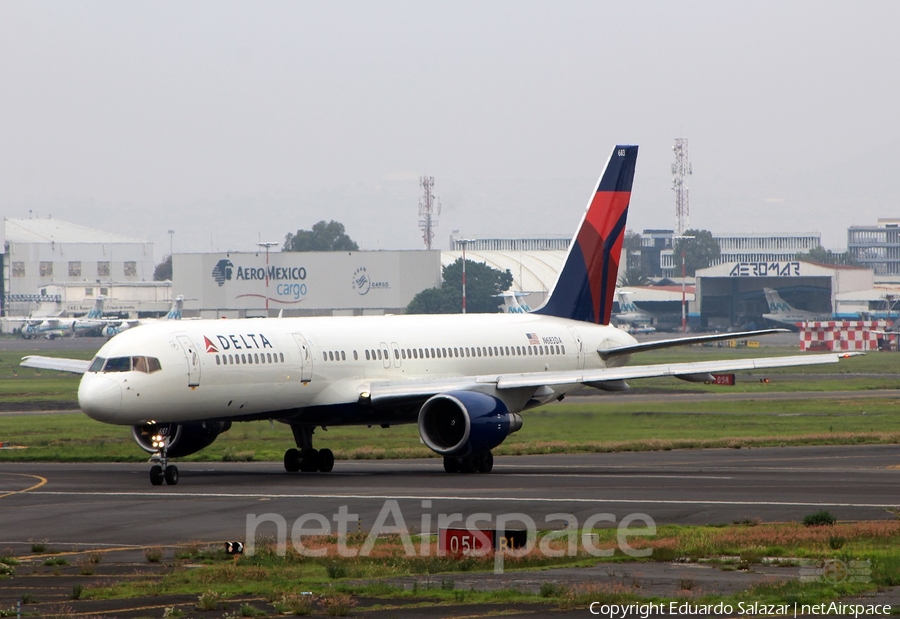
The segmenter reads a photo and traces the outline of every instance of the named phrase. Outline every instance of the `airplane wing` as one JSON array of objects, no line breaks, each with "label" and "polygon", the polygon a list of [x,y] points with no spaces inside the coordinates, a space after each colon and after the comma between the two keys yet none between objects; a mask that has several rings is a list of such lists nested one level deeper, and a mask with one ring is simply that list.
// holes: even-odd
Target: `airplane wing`
[{"label": "airplane wing", "polygon": [[790,333],[790,329],[778,328],[758,330],[694,336],[645,342],[609,349],[601,349],[597,351],[603,359],[651,350],[709,342],[740,339],[776,333]]},{"label": "airplane wing", "polygon": [[79,374],[84,374],[90,366],[91,361],[87,360],[60,358],[34,355],[30,355],[22,358],[20,366],[41,369],[54,370]]},{"label": "airplane wing", "polygon": [[475,376],[402,382],[373,382],[368,387],[368,392],[363,395],[376,405],[428,397],[443,392],[458,390],[473,390],[485,386],[493,386],[500,390],[532,387],[536,389],[558,385],[583,384],[597,386],[602,383],[614,383],[633,379],[670,376],[692,380],[702,380],[714,372],[727,372],[745,370],[830,364],[863,353],[835,353],[818,355],[803,355],[680,363],[627,366],[599,369],[577,370]]}]

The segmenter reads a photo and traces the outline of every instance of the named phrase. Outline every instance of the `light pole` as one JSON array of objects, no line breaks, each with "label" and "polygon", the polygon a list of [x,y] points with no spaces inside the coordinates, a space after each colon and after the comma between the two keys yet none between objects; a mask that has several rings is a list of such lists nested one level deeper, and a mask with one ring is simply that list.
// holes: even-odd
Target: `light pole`
[{"label": "light pole", "polygon": [[682,280],[681,284],[682,290],[681,315],[681,319],[682,333],[686,333],[686,295],[685,282],[686,278],[685,255],[685,245],[684,240],[690,240],[697,237],[686,235],[677,236],[672,239],[677,239],[682,241],[681,246],[682,268]]},{"label": "light pole", "polygon": [[266,318],[269,318],[269,299],[268,295],[269,281],[269,248],[279,244],[276,242],[259,242],[257,246],[265,247],[266,253],[265,283],[266,288],[265,303]]},{"label": "light pole", "polygon": [[467,299],[466,286],[466,249],[468,241],[467,239],[461,240],[463,248],[462,251],[462,313],[465,314],[466,312]]}]

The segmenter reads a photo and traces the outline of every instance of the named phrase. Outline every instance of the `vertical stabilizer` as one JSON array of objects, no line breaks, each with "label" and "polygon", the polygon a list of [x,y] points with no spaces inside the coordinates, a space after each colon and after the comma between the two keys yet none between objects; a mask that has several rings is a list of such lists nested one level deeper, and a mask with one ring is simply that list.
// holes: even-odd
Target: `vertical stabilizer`
[{"label": "vertical stabilizer", "polygon": [[86,314],[85,319],[101,319],[103,314],[103,310],[105,298],[103,295],[96,297],[93,305],[91,310]]},{"label": "vertical stabilizer", "polygon": [[184,299],[183,295],[178,295],[173,303],[172,307],[166,316],[166,319],[171,320],[180,320],[182,316],[183,303]]},{"label": "vertical stabilizer", "polygon": [[769,288],[764,288],[763,291],[766,297],[767,302],[770,314],[781,314],[790,312],[794,309],[786,302],[782,299],[776,290]]},{"label": "vertical stabilizer", "polygon": [[568,256],[548,299],[535,313],[600,324],[609,324],[622,247],[638,149],[637,145],[619,145],[614,148],[588,205],[580,225],[570,246]]}]

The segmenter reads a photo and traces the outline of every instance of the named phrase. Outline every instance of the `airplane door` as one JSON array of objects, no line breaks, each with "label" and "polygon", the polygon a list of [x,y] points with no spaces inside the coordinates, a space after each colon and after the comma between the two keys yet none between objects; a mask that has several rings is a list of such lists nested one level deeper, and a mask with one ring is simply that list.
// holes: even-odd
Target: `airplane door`
[{"label": "airplane door", "polygon": [[300,350],[301,376],[301,382],[307,382],[311,381],[313,368],[313,360],[309,344],[303,335],[299,333],[294,333],[293,336]]},{"label": "airplane door", "polygon": [[393,355],[393,364],[395,368],[399,368],[401,365],[401,356],[398,344],[395,342],[391,342],[391,351]]},{"label": "airplane door", "polygon": [[569,326],[569,330],[575,341],[577,360],[577,369],[584,369],[584,354],[583,343],[582,339],[580,335],[575,328]]},{"label": "airplane door", "polygon": [[200,372],[201,370],[199,354],[197,348],[189,337],[185,335],[178,335],[177,339],[185,355],[188,369],[188,387],[197,387],[200,383]]}]

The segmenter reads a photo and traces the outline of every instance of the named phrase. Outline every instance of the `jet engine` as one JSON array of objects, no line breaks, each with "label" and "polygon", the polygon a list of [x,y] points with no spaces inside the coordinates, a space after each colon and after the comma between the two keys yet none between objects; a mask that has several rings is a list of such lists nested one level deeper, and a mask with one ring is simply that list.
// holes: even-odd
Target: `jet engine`
[{"label": "jet engine", "polygon": [[418,423],[420,437],[428,447],[440,455],[458,457],[487,452],[502,443],[508,435],[519,430],[523,424],[519,414],[509,412],[504,403],[497,398],[480,392],[456,391],[436,395],[427,400],[420,409]]},{"label": "jet engine", "polygon": [[149,453],[154,453],[158,451],[153,445],[155,436],[163,436],[168,442],[168,457],[181,457],[195,453],[209,446],[222,433],[230,429],[232,422],[196,422],[187,424],[159,423],[142,424],[132,426],[132,435],[136,443],[144,450]]}]

